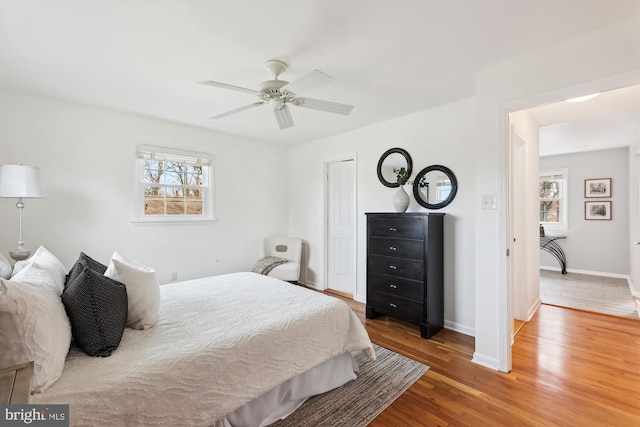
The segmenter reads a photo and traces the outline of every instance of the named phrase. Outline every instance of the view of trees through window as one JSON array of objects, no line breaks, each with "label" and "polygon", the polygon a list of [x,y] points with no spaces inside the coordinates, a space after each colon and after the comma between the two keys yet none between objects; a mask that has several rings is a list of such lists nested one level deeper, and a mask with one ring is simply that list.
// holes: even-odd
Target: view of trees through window
[{"label": "view of trees through window", "polygon": [[203,185],[204,179],[202,166],[174,161],[154,160],[144,160],[143,172],[144,194],[144,215],[203,215]]},{"label": "view of trees through window", "polygon": [[561,193],[561,184],[560,180],[553,177],[541,177],[539,183],[540,210],[539,221],[545,223],[556,223],[560,222],[560,207],[562,194]]}]

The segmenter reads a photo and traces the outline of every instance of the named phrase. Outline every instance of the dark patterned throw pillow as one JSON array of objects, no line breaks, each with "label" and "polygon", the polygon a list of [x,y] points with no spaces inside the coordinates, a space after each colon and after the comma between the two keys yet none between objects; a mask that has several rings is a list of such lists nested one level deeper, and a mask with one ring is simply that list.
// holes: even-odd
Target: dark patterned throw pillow
[{"label": "dark patterned throw pillow", "polygon": [[62,300],[71,324],[73,337],[77,345],[90,356],[108,357],[119,345],[126,325],[128,309],[127,293],[125,285],[102,275],[88,267],[83,267],[71,282],[70,280],[62,295]]},{"label": "dark patterned throw pillow", "polygon": [[96,272],[102,275],[106,272],[107,266],[95,260],[87,255],[82,251],[78,259],[69,272],[66,277],[65,282],[65,288],[73,280],[75,279],[77,275],[81,272],[84,267],[87,267]]}]

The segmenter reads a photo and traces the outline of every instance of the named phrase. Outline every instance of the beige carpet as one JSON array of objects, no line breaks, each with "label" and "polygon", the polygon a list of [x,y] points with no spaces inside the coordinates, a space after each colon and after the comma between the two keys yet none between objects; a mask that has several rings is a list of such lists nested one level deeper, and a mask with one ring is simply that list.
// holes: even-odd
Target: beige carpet
[{"label": "beige carpet", "polygon": [[373,362],[369,360],[360,353],[354,355],[360,367],[360,371],[357,379],[339,388],[321,395],[310,398],[295,412],[284,420],[279,421],[270,425],[276,427],[326,427],[333,426],[364,427],[423,375],[430,367],[381,347],[374,345],[377,356],[377,360]]}]

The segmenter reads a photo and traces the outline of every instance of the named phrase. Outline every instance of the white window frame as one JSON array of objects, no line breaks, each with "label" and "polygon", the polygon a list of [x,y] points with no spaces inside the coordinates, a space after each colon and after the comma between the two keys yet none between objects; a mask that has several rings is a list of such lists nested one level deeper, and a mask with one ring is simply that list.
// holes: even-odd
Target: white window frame
[{"label": "white window frame", "polygon": [[[544,178],[550,178],[556,176],[561,176],[561,184],[560,193],[561,197],[557,198],[560,202],[559,206],[559,220],[557,223],[553,222],[539,222],[544,227],[545,231],[551,231],[551,234],[555,234],[566,233],[568,230],[568,205],[569,201],[568,186],[568,169],[554,169],[552,170],[539,171],[539,182]],[[540,214],[540,203],[543,199],[538,196],[538,218]]]},{"label": "white window frame", "polygon": [[[198,223],[215,221],[213,180],[214,170],[214,158],[209,154],[178,149],[141,144],[137,146],[136,165],[136,216],[132,222],[137,223]],[[149,186],[144,177],[144,160],[164,160],[202,166],[203,174],[203,182],[201,187],[203,202],[203,210],[201,215],[145,215],[144,211],[145,205],[145,187]],[[167,188],[172,187],[167,184]]]}]

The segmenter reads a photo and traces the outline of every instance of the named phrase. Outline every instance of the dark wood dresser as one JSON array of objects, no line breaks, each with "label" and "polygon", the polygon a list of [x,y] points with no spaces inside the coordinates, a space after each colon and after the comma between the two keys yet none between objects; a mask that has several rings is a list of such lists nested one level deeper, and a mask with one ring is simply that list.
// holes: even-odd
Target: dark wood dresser
[{"label": "dark wood dresser", "polygon": [[373,318],[379,315],[385,315],[408,322],[419,324],[422,338],[428,338],[442,329],[444,324],[443,277],[443,223],[445,213],[367,213],[367,287],[366,318]]}]

